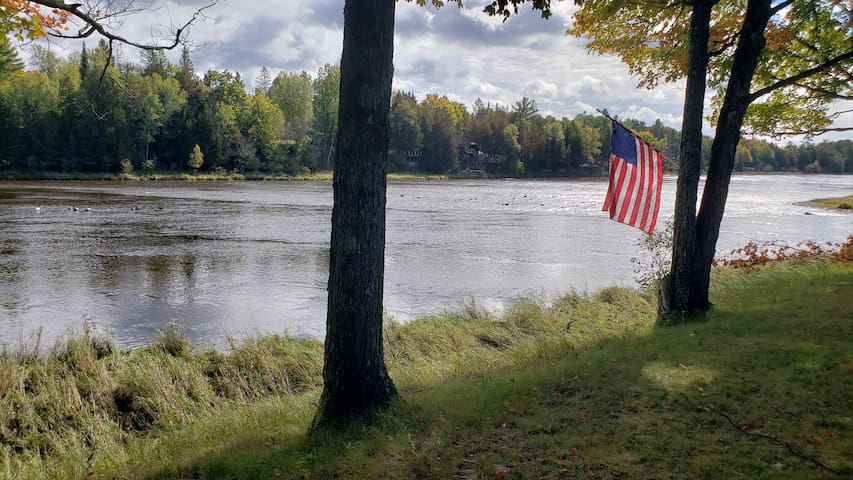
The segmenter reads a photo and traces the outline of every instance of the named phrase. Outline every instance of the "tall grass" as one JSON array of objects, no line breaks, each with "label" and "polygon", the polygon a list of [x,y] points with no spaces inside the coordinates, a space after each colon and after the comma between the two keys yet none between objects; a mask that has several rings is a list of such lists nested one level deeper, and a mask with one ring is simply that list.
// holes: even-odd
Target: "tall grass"
[{"label": "tall grass", "polygon": [[231,352],[199,351],[172,328],[149,347],[123,351],[85,329],[43,357],[3,355],[0,366],[0,453],[7,478],[576,478],[830,478],[852,472],[853,425],[849,424],[853,329],[849,299],[853,294],[853,270],[849,264],[818,260],[793,264],[773,264],[749,271],[722,270],[715,273],[711,311],[704,322],[665,328],[654,328],[655,310],[651,297],[631,289],[611,287],[592,294],[569,293],[552,301],[525,300],[497,315],[471,303],[456,311],[386,327],[386,361],[402,396],[387,413],[337,432],[319,432],[308,440],[303,436],[316,404],[321,380],[322,346],[319,342],[272,336],[231,343]]}]

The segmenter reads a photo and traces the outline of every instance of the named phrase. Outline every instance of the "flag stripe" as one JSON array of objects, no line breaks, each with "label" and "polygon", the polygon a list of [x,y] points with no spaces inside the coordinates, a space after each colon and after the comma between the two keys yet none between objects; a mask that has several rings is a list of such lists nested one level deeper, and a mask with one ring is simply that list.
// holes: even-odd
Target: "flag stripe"
[{"label": "flag stripe", "polygon": [[663,181],[663,156],[657,151],[657,159],[655,163],[656,173],[656,189],[654,207],[650,213],[651,217],[651,222],[647,231],[651,234],[654,230],[660,206],[662,185]]},{"label": "flag stripe", "polygon": [[647,143],[632,134],[619,124],[614,122],[614,128],[611,146],[609,184],[602,210],[609,211],[611,219],[636,227],[651,234],[654,230],[660,205],[660,196],[663,177],[663,155]]},{"label": "flag stripe", "polygon": [[[605,202],[602,208],[603,211],[610,211],[613,200],[613,194],[612,190],[609,186],[605,199]],[[610,159],[610,163],[611,167],[609,173],[609,185],[613,185],[614,178],[614,174],[615,170],[612,166],[615,159],[615,155],[611,154]]]},{"label": "flag stripe", "polygon": [[633,198],[633,192],[635,187],[636,177],[636,167],[625,163],[624,164],[629,177],[627,188],[624,188],[620,193],[620,197],[618,217],[620,222],[625,223],[625,218],[629,205]]},{"label": "flag stripe", "polygon": [[649,150],[646,156],[646,166],[645,171],[647,179],[646,186],[643,192],[642,205],[642,213],[639,225],[640,230],[645,230],[649,221],[649,215],[650,205],[653,193],[655,164],[654,152]]},{"label": "flag stripe", "polygon": [[646,187],[648,174],[646,166],[647,162],[647,153],[638,140],[637,141],[638,150],[640,153],[638,160],[638,176],[640,180],[637,190],[638,195],[634,199],[634,205],[629,222],[630,225],[636,225],[638,215],[640,214],[641,207],[645,205]]}]

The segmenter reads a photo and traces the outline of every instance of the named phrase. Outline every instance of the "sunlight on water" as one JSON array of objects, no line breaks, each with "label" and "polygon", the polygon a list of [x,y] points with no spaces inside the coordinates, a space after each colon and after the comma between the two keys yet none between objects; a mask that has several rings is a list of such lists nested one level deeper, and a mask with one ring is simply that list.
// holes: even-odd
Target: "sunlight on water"
[{"label": "sunlight on water", "polygon": [[[324,183],[167,183],[0,183],[0,342],[14,343],[41,327],[46,343],[85,322],[111,334],[122,346],[148,343],[171,322],[181,325],[192,339],[203,344],[224,345],[226,336],[241,337],[258,333],[283,333],[320,338],[324,335],[332,186]],[[609,221],[600,208],[607,187],[603,180],[480,180],[388,185],[385,309],[388,315],[401,321],[454,308],[471,301],[488,308],[499,308],[527,296],[551,296],[570,290],[592,290],[610,284],[634,285],[631,257],[636,255],[640,231]],[[743,176],[734,178],[717,251],[727,252],[750,240],[842,240],[853,231],[853,215],[795,205],[806,199],[847,195],[853,188],[851,176]],[[675,182],[666,178],[659,225],[671,218]]]}]

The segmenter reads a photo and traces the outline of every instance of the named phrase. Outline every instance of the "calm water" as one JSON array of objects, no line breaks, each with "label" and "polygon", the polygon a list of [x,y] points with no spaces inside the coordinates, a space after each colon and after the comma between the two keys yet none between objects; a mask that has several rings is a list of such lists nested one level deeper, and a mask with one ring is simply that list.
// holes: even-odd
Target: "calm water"
[{"label": "calm water", "polygon": [[[16,343],[41,327],[46,343],[85,322],[111,334],[123,346],[149,342],[172,321],[181,325],[194,341],[222,346],[226,337],[272,332],[314,337],[324,336],[332,186],[318,183],[122,183],[0,183],[0,342]],[[529,295],[550,296],[573,289],[590,290],[611,284],[633,285],[635,275],[630,261],[642,232],[610,221],[599,209],[607,186],[603,181],[461,181],[388,185],[388,204],[385,309],[398,321],[455,307],[470,300],[495,309]],[[846,195],[853,191],[853,176],[746,176],[734,178],[717,252],[727,252],[751,240],[842,240],[853,231],[853,215],[794,205],[812,198]],[[667,178],[659,225],[672,216],[674,179]]]}]

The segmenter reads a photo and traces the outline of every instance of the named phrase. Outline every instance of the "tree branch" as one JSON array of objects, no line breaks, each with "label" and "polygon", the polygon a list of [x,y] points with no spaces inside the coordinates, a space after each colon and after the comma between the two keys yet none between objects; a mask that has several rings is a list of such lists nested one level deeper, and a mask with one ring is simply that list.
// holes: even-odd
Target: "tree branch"
[{"label": "tree branch", "polygon": [[801,80],[825,71],[831,68],[853,59],[853,49],[847,52],[825,62],[824,63],[795,75],[779,81],[773,84],[750,94],[747,99],[749,104],[761,97],[781,88],[795,84]]},{"label": "tree branch", "polygon": [[717,411],[718,414],[723,417],[735,428],[745,434],[769,440],[778,445],[786,448],[788,452],[797,457],[836,475],[840,475],[842,472],[824,463],[816,458],[806,455],[800,452],[787,442],[775,436],[757,431],[752,431],[733,420],[731,416],[721,411]]},{"label": "tree branch", "polygon": [[776,136],[792,136],[796,135],[817,136],[832,132],[844,132],[853,131],[853,127],[834,127],[832,128],[824,128],[819,130],[811,131],[806,130],[798,131],[790,131],[774,132],[773,135]]},{"label": "tree branch", "polygon": [[794,2],[794,0],[787,0],[774,7],[770,10],[771,15],[774,15]]},{"label": "tree branch", "polygon": [[826,89],[812,86],[802,83],[797,82],[793,85],[805,89],[814,93],[820,94],[826,97],[835,99],[844,100],[853,100],[853,95],[846,95],[842,94]]},{"label": "tree branch", "polygon": [[30,0],[31,2],[45,7],[66,12],[83,21],[87,26],[75,35],[67,35],[51,32],[51,36],[59,38],[70,38],[74,39],[87,38],[96,32],[107,39],[145,50],[167,50],[175,48],[181,41],[181,37],[185,30],[200,17],[203,16],[205,10],[217,4],[219,0],[212,0],[207,4],[198,9],[188,21],[175,30],[174,37],[169,44],[161,45],[144,44],[130,40],[107,29],[101,22],[105,17],[98,17],[90,12],[80,11],[81,3],[65,4],[63,0]]}]

